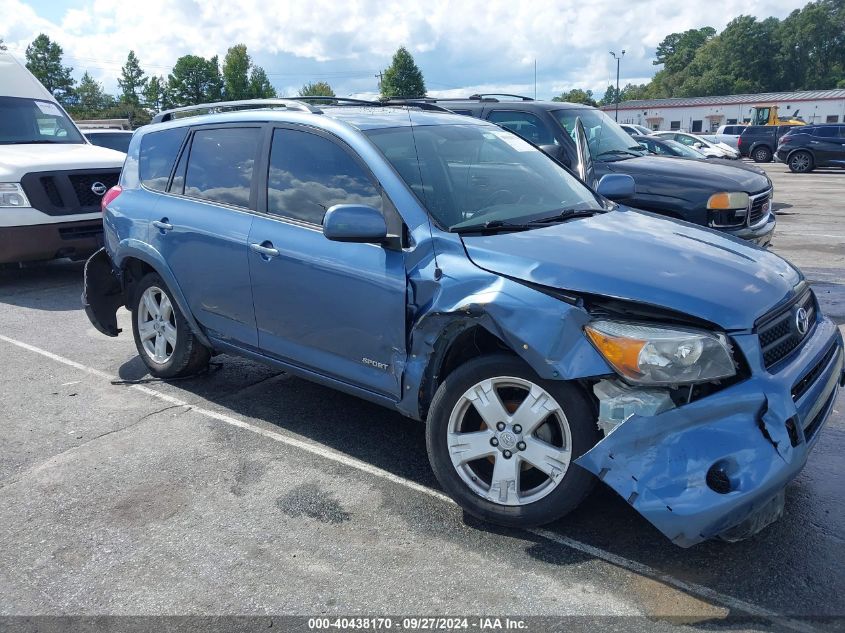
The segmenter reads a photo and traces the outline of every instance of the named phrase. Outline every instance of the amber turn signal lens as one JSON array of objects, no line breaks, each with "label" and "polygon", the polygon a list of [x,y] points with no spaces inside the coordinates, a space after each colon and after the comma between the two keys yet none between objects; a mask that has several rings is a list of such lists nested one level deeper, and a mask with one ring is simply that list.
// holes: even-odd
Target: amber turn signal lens
[{"label": "amber turn signal lens", "polygon": [[737,210],[747,208],[749,204],[749,197],[747,193],[741,192],[720,192],[710,196],[708,200],[707,208],[713,210]]},{"label": "amber turn signal lens", "polygon": [[614,368],[625,376],[636,377],[642,374],[639,368],[639,354],[648,341],[635,339],[610,336],[586,325],[585,330],[588,337],[604,357]]}]

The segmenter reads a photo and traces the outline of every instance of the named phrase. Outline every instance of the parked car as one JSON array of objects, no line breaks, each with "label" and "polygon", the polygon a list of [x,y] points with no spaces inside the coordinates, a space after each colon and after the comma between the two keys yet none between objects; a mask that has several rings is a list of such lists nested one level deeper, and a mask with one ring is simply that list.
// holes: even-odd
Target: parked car
[{"label": "parked car", "polygon": [[736,159],[740,156],[729,147],[721,146],[699,135],[695,135],[690,133],[673,131],[657,131],[652,134],[661,138],[670,139],[698,150],[702,152],[707,158],[721,158]]},{"label": "parked car", "polygon": [[738,139],[737,144],[741,156],[753,158],[754,162],[763,163],[771,162],[781,137],[798,126],[790,125],[770,125],[756,126],[748,125]]},{"label": "parked car", "polygon": [[726,124],[719,127],[714,135],[717,143],[723,143],[731,147],[732,149],[737,150],[737,141],[740,135],[747,125],[745,124]]},{"label": "parked car", "polygon": [[[813,293],[798,270],[775,254],[719,233],[623,207],[606,198],[627,199],[634,193],[630,175],[606,174],[595,192],[536,147],[490,122],[417,108],[324,99],[322,104],[280,100],[201,106],[212,115],[166,112],[134,135],[120,182],[103,198],[106,246],[86,263],[83,302],[94,327],[110,336],[118,335],[116,309],[127,305],[138,352],[152,375],[167,379],[198,373],[216,351],[241,355],[378,403],[426,423],[427,455],[442,486],[470,515],[511,527],[540,525],[562,517],[585,499],[597,475],[676,544],[687,547],[710,537],[741,538],[767,525],[783,508],[783,489],[801,470],[831,410],[843,375],[843,341],[837,325],[821,314]],[[581,158],[588,152],[585,128],[576,122],[576,142]]]},{"label": "parked car", "polygon": [[127,151],[132,137],[133,132],[126,130],[104,129],[87,129],[82,131],[86,138],[94,145],[107,148],[124,153],[124,155]]},{"label": "parked car", "polygon": [[619,126],[632,136],[637,135],[649,135],[653,132],[651,130],[643,126],[635,124],[624,124],[624,123]]},{"label": "parked car", "polygon": [[795,127],[780,138],[776,153],[777,160],[787,164],[791,171],[797,173],[805,173],[811,171],[817,167],[845,167],[845,125],[814,125]]},{"label": "parked car", "polygon": [[106,190],[117,182],[124,155],[89,144],[53,97],[32,74],[8,53],[0,51],[0,264],[52,259],[64,257],[85,258],[101,246],[102,233],[101,198]]},{"label": "parked car", "polygon": [[654,135],[642,136],[644,135],[632,135],[632,138],[645,147],[651,153],[661,156],[684,157],[699,160],[707,159],[706,155],[698,149],[678,142],[672,139],[664,138]]},{"label": "parked car", "polygon": [[[504,95],[475,95],[466,99],[401,100],[397,103],[424,103],[493,122],[520,135],[575,171],[586,166],[578,158],[574,139],[575,123],[579,118],[585,127],[589,142],[590,173],[581,175],[592,186],[605,174],[628,174],[636,180],[636,193],[628,202],[631,206],[717,229],[762,245],[770,243],[777,219],[771,209],[772,182],[766,175],[737,169],[721,164],[708,164],[702,161],[679,161],[649,154],[602,111],[582,104],[536,101],[529,98]],[[732,193],[747,193],[751,201],[741,209],[737,207],[744,199]],[[738,208],[725,209],[727,204]]]}]

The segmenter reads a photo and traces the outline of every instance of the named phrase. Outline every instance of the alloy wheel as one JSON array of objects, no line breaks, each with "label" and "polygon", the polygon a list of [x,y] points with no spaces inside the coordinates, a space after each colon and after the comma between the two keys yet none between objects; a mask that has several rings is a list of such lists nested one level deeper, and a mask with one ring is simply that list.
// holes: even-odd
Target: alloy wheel
[{"label": "alloy wheel", "polygon": [[561,406],[545,389],[530,381],[515,377],[496,377],[479,382],[466,391],[459,399],[452,410],[447,428],[447,444],[452,463],[463,482],[476,494],[496,504],[514,506],[530,504],[550,494],[561,482],[570,465],[572,450],[571,430]]},{"label": "alloy wheel", "polygon": [[159,364],[166,364],[173,355],[177,340],[176,318],[171,301],[166,293],[161,289],[155,286],[151,286],[144,291],[139,301],[137,313],[138,332],[143,350],[152,361]]}]

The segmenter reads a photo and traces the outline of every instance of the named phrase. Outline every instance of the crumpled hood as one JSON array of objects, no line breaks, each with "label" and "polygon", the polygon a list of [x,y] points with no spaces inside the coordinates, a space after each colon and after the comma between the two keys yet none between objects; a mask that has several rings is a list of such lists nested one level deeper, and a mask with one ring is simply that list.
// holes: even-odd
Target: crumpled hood
[{"label": "crumpled hood", "polygon": [[689,200],[706,199],[714,192],[723,191],[734,191],[745,192],[751,195],[763,192],[771,186],[769,179],[763,174],[721,161],[717,162],[647,155],[635,158],[597,164],[604,171],[631,175],[635,179],[637,193],[663,195]]},{"label": "crumpled hood", "polygon": [[121,168],[126,157],[123,153],[85,143],[56,143],[54,144],[18,144],[8,145],[0,144],[0,181],[18,181],[26,173],[38,171],[110,168]]},{"label": "crumpled hood", "polygon": [[481,268],[517,279],[566,291],[598,295],[663,307],[709,321],[729,330],[750,329],[755,320],[793,293],[795,287],[803,278],[800,272],[781,257],[736,238],[681,222],[637,211],[624,209],[573,220],[539,229],[482,236],[462,236],[469,258]]}]

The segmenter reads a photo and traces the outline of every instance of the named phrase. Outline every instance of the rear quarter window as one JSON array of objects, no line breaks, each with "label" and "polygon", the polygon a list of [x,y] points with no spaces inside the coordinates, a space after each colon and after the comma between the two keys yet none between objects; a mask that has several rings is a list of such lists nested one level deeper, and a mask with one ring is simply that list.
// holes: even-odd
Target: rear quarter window
[{"label": "rear quarter window", "polygon": [[174,164],[187,132],[187,128],[182,127],[147,133],[142,139],[139,156],[139,175],[141,182],[145,187],[157,191],[165,191]]}]

